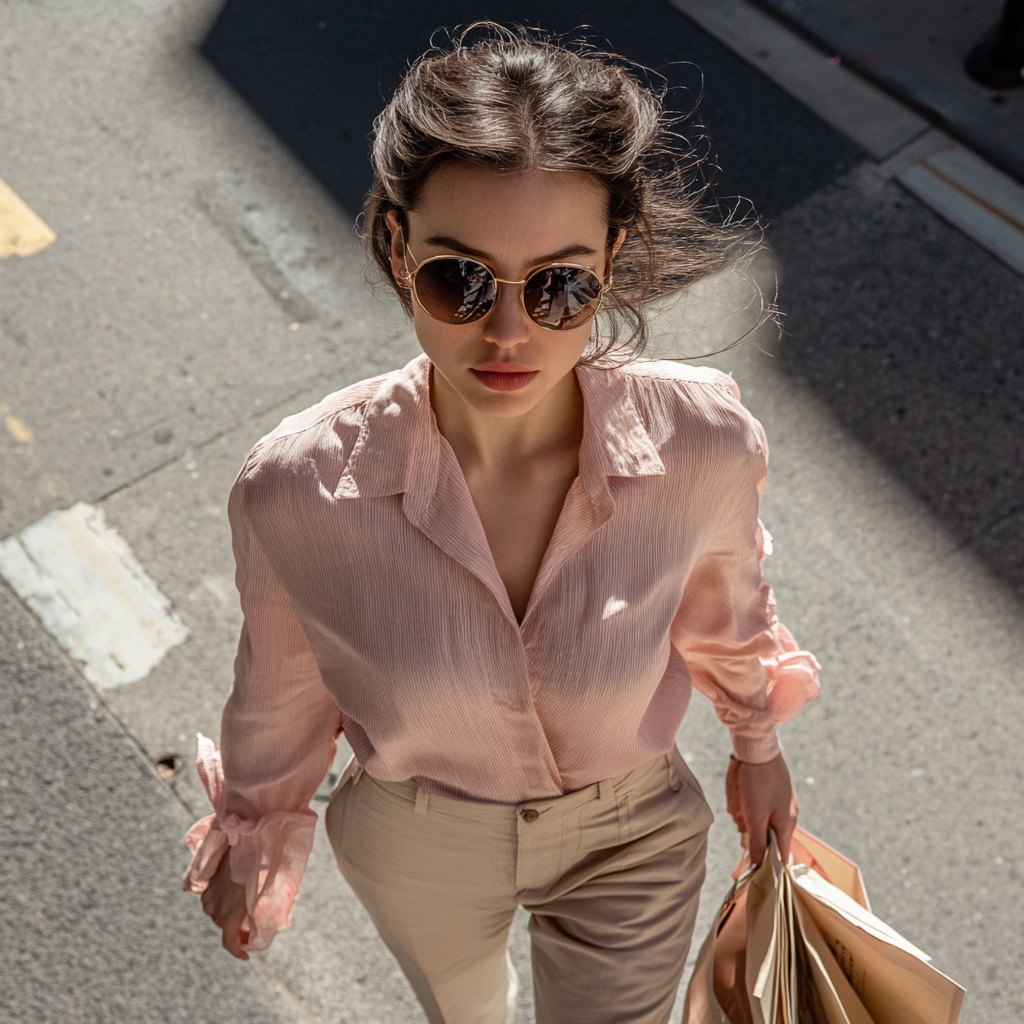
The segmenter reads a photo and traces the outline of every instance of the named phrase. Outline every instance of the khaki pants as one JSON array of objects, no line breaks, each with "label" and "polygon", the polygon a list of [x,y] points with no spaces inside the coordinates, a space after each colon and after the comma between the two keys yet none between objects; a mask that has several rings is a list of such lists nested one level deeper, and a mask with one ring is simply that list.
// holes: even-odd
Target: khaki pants
[{"label": "khaki pants", "polygon": [[328,807],[325,824],[339,867],[403,969],[432,1024],[504,1024],[510,985],[505,943],[517,905],[528,909],[537,1024],[665,1024],[669,1019],[691,939],[704,872],[707,832],[713,817],[698,784],[675,749],[622,776],[558,798],[507,806],[429,796],[413,782],[383,783],[358,770],[343,781]]}]

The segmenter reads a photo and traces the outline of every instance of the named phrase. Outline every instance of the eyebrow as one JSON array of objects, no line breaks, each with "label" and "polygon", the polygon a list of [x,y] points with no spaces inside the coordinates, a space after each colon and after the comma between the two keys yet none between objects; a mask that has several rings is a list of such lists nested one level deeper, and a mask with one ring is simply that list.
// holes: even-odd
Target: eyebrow
[{"label": "eyebrow", "polygon": [[[596,250],[579,242],[565,247],[555,252],[526,261],[525,266],[535,266],[543,264],[556,263],[572,257],[597,255]],[[469,246],[450,236],[440,235],[435,235],[426,239],[426,244],[454,250],[459,253],[476,257],[485,261],[494,262],[491,256],[487,253]]]}]

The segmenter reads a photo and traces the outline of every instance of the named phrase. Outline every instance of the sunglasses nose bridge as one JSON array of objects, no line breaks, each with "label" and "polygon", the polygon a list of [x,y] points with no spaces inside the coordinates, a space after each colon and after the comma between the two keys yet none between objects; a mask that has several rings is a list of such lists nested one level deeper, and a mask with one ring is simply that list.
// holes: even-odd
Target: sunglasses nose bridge
[{"label": "sunglasses nose bridge", "polygon": [[495,283],[495,300],[488,315],[492,314],[500,301],[502,292],[501,285],[514,286],[518,297],[518,301],[523,311],[529,319],[533,320],[526,307],[525,292],[525,285],[530,278],[516,280],[510,279],[502,279],[495,276],[492,271],[492,277]]},{"label": "sunglasses nose bridge", "polygon": [[[495,284],[494,300],[484,317],[489,323],[488,331],[495,334],[490,340],[500,347],[514,347],[522,342],[521,332],[529,323],[535,323],[526,308],[524,285],[528,279],[518,280],[501,279],[491,274]],[[515,327],[508,319],[510,315],[515,323]],[[506,302],[511,304],[503,309]]]}]

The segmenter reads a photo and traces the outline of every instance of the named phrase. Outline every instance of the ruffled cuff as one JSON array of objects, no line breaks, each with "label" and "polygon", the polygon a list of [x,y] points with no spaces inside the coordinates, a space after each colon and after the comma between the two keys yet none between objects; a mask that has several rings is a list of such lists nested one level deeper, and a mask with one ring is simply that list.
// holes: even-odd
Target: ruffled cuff
[{"label": "ruffled cuff", "polygon": [[776,621],[772,630],[778,642],[773,656],[758,658],[767,675],[765,712],[756,726],[752,722],[731,731],[733,746],[736,757],[742,761],[754,764],[764,763],[771,760],[780,753],[781,749],[776,733],[777,724],[787,722],[796,716],[803,707],[819,694],[818,674],[820,666],[813,654],[799,649],[794,639],[786,627]]},{"label": "ruffled cuff", "polygon": [[216,813],[194,823],[184,840],[194,856],[183,878],[184,889],[198,894],[206,890],[226,851],[231,846],[231,875],[234,882],[245,886],[249,925],[249,938],[243,948],[249,952],[267,949],[278,930],[288,927],[299,886],[312,847],[316,821],[316,814],[307,808],[297,812],[273,812],[254,821],[244,820],[225,810],[224,778],[220,754],[208,738],[198,733],[197,769]]},{"label": "ruffled cuff", "polygon": [[805,705],[817,697],[820,689],[818,675],[820,665],[814,655],[800,649],[788,629],[780,623],[776,623],[774,629],[778,642],[776,653],[771,657],[760,659],[768,675],[767,694],[767,710],[775,723],[784,723],[794,718]]}]

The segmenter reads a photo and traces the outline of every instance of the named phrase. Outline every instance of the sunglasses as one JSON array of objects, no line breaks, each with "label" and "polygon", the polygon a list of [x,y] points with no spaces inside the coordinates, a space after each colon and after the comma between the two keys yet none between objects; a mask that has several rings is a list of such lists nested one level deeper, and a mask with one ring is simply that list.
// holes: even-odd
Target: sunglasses
[{"label": "sunglasses", "polygon": [[[522,280],[500,280],[490,268],[477,260],[449,255],[439,255],[418,263],[413,271],[401,275],[400,282],[410,287],[417,301],[429,316],[446,324],[459,325],[476,322],[488,314],[496,302],[500,285],[519,286],[522,305],[530,319],[544,329],[555,331],[572,329],[588,323],[598,313],[604,292],[611,288],[611,276],[606,285],[591,268],[570,264],[554,264],[540,268]],[[406,255],[412,256],[407,246]]]}]

